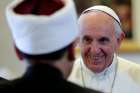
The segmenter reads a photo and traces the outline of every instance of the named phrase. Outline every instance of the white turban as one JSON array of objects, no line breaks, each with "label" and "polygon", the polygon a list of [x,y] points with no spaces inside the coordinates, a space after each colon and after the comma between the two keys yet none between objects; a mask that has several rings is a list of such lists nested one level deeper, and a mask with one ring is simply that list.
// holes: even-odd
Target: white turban
[{"label": "white turban", "polygon": [[78,34],[77,23],[77,17],[74,5],[73,0],[63,0],[64,6],[60,9],[58,10],[54,13],[50,15],[41,15],[25,14],[21,14],[15,13],[14,8],[19,4],[23,2],[23,0],[16,0],[7,7],[6,12],[7,19],[12,32],[13,38],[17,48],[23,52],[29,54],[45,54],[49,53],[54,52],[63,48],[67,46],[74,41]]}]

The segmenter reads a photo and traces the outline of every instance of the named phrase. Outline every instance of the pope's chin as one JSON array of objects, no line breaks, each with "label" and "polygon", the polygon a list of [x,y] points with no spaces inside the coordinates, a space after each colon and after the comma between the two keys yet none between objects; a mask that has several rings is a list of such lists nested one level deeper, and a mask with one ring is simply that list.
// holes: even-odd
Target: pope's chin
[{"label": "pope's chin", "polygon": [[89,69],[91,70],[95,73],[99,73],[103,71],[104,71],[105,68],[102,62],[102,64],[95,64],[98,62],[89,62],[91,63],[87,64]]}]

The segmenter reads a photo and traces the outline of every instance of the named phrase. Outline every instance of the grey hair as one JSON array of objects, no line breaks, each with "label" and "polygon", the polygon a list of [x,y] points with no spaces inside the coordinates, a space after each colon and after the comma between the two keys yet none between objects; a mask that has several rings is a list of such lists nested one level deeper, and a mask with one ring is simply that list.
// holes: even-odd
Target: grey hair
[{"label": "grey hair", "polygon": [[120,37],[122,32],[123,32],[120,24],[115,20],[114,21],[114,25],[115,31],[115,35],[117,39]]}]

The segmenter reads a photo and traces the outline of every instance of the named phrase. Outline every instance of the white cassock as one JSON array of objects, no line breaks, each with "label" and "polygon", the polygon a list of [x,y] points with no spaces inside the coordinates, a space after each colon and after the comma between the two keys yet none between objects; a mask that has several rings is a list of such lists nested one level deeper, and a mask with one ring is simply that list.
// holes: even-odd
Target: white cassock
[{"label": "white cassock", "polygon": [[106,69],[102,72],[98,74],[96,74],[88,69],[83,63],[83,61],[81,57],[77,59],[75,63],[71,74],[68,80],[69,80],[75,83],[84,87],[87,87],[92,89],[101,91],[107,93],[140,93],[140,65],[137,64],[121,58],[114,55],[113,63]]}]

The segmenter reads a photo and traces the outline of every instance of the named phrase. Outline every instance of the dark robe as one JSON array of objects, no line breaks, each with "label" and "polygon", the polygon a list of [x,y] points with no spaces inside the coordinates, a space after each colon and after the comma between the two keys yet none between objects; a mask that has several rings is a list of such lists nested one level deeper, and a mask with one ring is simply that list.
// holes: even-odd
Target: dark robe
[{"label": "dark robe", "polygon": [[28,68],[26,72],[23,76],[23,77],[17,79],[9,82],[7,83],[0,84],[0,89],[1,93],[7,92],[11,93],[10,92],[18,93],[22,92],[27,93],[31,92],[42,93],[100,93],[98,92],[97,92],[80,87],[74,84],[69,82],[63,78],[62,73],[57,69],[51,66],[42,64],[37,64],[39,65],[35,65]]}]

